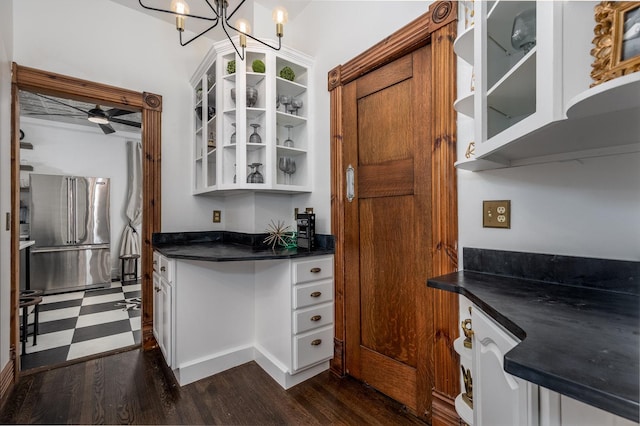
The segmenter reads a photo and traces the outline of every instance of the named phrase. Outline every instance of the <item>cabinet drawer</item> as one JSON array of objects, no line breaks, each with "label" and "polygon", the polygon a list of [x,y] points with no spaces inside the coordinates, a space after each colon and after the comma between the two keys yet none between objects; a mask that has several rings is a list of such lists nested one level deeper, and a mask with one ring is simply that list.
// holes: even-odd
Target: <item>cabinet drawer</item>
[{"label": "cabinet drawer", "polygon": [[329,359],[333,357],[333,326],[328,327],[310,332],[302,335],[294,336],[293,341],[293,366],[294,370],[299,370],[325,360]]},{"label": "cabinet drawer", "polygon": [[321,303],[328,302],[333,300],[333,280],[325,280],[325,281],[297,286],[293,287],[293,308],[296,309]]},{"label": "cabinet drawer", "polygon": [[293,266],[293,280],[294,284],[302,283],[312,281],[329,278],[333,277],[333,257],[321,257],[310,260],[295,262]]},{"label": "cabinet drawer", "polygon": [[309,308],[298,310],[294,312],[293,325],[293,333],[296,334],[300,333],[324,326],[333,324],[333,313],[334,311],[332,302],[324,305],[313,306]]}]

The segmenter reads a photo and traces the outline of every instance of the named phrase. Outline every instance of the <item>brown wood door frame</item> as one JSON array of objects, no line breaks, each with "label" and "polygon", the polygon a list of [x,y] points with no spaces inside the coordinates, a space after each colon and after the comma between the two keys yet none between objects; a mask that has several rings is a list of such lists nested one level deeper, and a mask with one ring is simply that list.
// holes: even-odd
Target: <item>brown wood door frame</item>
[{"label": "brown wood door frame", "polygon": [[[456,129],[456,114],[452,106],[456,96],[456,56],[452,47],[457,33],[457,1],[435,1],[427,12],[382,41],[346,63],[331,70],[328,75],[328,88],[330,92],[331,122],[331,213],[332,232],[336,237],[335,258],[335,320],[334,357],[331,363],[331,370],[338,375],[345,375],[345,306],[346,267],[345,262],[345,221],[346,185],[344,157],[342,107],[344,86],[363,75],[422,47],[431,44],[431,69],[424,70],[431,74],[433,115],[425,118],[433,136],[431,162],[431,241],[427,241],[434,276],[457,271],[457,182],[455,169],[457,136]],[[431,407],[424,407],[424,412],[416,413],[435,424],[460,424],[454,408],[454,399],[459,391],[459,360],[453,348],[453,342],[458,335],[458,298],[453,294],[429,289],[433,302],[434,328],[427,338],[433,346],[434,385]]]},{"label": "brown wood door frame", "polygon": [[128,109],[142,112],[142,173],[143,213],[141,237],[142,313],[142,346],[146,349],[156,346],[153,334],[152,248],[151,244],[152,234],[160,231],[161,221],[161,127],[162,97],[156,94],[134,91],[22,66],[12,63],[12,85],[11,168],[11,264],[10,362],[0,376],[0,397],[4,399],[7,389],[18,376],[20,369],[17,347],[19,338],[18,304],[19,294],[19,197],[20,149],[19,137],[20,121],[19,90],[24,90],[112,107]]}]

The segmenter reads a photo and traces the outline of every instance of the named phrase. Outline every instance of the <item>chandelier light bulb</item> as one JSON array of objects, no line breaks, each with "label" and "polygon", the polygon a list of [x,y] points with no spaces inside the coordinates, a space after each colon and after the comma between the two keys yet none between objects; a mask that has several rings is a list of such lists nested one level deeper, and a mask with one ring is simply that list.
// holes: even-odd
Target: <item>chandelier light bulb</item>
[{"label": "chandelier light bulb", "polygon": [[288,14],[287,10],[283,7],[279,6],[281,7],[276,7],[273,11],[272,17],[275,23],[278,24],[286,24],[288,21]]},{"label": "chandelier light bulb", "polygon": [[250,34],[251,32],[251,28],[249,22],[245,19],[239,19],[236,23],[236,27],[240,33],[239,40],[240,38],[240,47],[245,48],[247,43],[245,34]]},{"label": "chandelier light bulb", "polygon": [[273,10],[272,18],[276,24],[276,34],[279,39],[283,36],[283,29],[284,25],[288,20],[288,14],[287,10],[283,7],[278,7]]},{"label": "chandelier light bulb", "polygon": [[170,9],[176,14],[176,29],[181,32],[183,32],[185,27],[185,17],[184,15],[190,12],[188,4],[183,0],[172,0],[170,5]]}]

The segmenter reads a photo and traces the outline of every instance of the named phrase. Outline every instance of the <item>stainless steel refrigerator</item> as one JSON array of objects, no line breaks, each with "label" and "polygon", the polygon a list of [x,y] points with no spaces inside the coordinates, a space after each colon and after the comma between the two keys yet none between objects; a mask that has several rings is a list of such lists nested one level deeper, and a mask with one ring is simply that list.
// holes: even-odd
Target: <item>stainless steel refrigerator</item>
[{"label": "stainless steel refrigerator", "polygon": [[103,178],[31,174],[30,179],[30,239],[36,241],[30,252],[30,288],[44,290],[46,294],[111,285],[110,272],[111,267],[110,250],[110,187],[108,178]]}]

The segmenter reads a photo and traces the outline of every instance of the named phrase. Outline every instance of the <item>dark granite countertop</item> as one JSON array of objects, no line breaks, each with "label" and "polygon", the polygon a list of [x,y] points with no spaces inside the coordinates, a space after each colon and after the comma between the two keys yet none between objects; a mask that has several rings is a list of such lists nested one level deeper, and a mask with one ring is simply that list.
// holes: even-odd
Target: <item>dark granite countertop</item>
[{"label": "dark granite countertop", "polygon": [[[522,253],[490,251],[492,256],[478,256],[478,252],[473,252],[469,262],[470,268],[485,269],[479,264],[496,262],[485,271],[463,271],[429,279],[428,286],[462,294],[522,341],[505,355],[504,365],[505,372],[628,419],[638,422],[640,409],[639,401],[640,361],[640,298],[637,292],[638,282],[639,263],[545,255],[537,255],[533,261]],[[603,270],[612,267],[625,272],[612,278],[608,289],[565,283],[572,280],[562,279],[557,283],[524,278],[523,267],[535,265],[539,268],[546,263],[570,269],[584,261],[592,268]],[[598,262],[608,265],[599,269]],[[563,272],[566,277],[577,275]],[[496,275],[497,270],[502,273],[512,275]],[[468,263],[465,252],[465,270]],[[549,273],[545,270],[536,273]]]},{"label": "dark granite countertop", "polygon": [[294,258],[334,254],[334,240],[332,235],[316,235],[316,247],[312,251],[301,249],[287,249],[280,247],[273,249],[262,242],[267,234],[251,234],[223,231],[205,231],[198,232],[154,233],[152,240],[153,248],[168,258],[219,262],[238,261],[247,261]]}]

